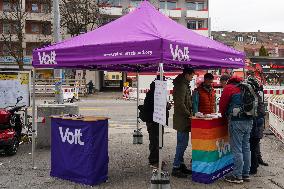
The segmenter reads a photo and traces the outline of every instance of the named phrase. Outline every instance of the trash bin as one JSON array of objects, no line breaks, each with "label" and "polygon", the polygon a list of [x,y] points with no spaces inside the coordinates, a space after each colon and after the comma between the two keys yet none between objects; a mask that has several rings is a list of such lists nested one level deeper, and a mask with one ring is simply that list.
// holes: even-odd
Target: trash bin
[{"label": "trash bin", "polygon": [[79,110],[78,105],[74,104],[68,104],[70,103],[66,104],[44,104],[37,106],[37,131],[36,146],[37,148],[50,147],[51,143],[51,121],[50,116],[54,115],[69,114],[79,114]]}]

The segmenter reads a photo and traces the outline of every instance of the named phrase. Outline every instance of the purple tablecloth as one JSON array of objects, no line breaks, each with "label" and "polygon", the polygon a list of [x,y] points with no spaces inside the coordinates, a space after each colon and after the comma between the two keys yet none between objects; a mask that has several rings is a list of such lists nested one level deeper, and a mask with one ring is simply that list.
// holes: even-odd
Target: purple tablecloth
[{"label": "purple tablecloth", "polygon": [[51,118],[51,170],[50,174],[51,176],[76,182],[89,185],[96,185],[106,181],[108,172],[108,120],[96,121],[65,120],[60,118]]}]

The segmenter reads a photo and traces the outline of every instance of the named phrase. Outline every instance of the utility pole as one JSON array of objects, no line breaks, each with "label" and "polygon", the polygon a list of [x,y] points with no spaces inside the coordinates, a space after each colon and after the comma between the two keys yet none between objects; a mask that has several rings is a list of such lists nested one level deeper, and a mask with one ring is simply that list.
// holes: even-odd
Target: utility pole
[{"label": "utility pole", "polygon": [[[56,43],[61,41],[62,40],[60,32],[60,15],[59,4],[59,0],[53,0],[53,11],[54,17],[53,22],[53,26],[54,42]],[[58,73],[59,74],[54,74],[59,80],[59,81],[55,83],[55,101],[60,104],[63,104],[62,84],[63,80],[63,70],[61,69],[57,70],[56,69],[54,73]]]}]

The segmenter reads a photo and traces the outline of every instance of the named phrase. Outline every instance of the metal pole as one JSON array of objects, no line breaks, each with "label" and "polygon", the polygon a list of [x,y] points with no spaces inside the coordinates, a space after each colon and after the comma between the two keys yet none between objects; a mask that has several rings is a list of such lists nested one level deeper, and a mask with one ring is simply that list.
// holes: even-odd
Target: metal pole
[{"label": "metal pole", "polygon": [[[53,0],[53,8],[54,18],[53,20],[54,42],[59,42],[63,39],[62,38],[60,34],[60,15],[59,4],[59,0]],[[63,103],[62,85],[63,81],[63,71],[64,70],[60,69],[60,79],[61,84],[59,86],[59,93],[57,97],[58,98],[55,98],[58,103]]]},{"label": "metal pole", "polygon": [[59,5],[59,1],[57,0],[53,0],[53,8],[54,18],[53,22],[54,20],[53,24],[54,38],[55,42],[58,42],[62,40],[60,33],[60,16]]},{"label": "metal pole", "polygon": [[36,133],[35,127],[36,129],[35,125],[36,121],[35,120],[35,78],[36,70],[37,69],[33,68],[33,94],[32,98],[33,96],[32,103],[32,168],[35,169],[36,169],[35,164],[35,131]]},{"label": "metal pole", "polygon": [[[161,180],[162,164],[162,153],[163,141],[162,126],[163,125],[159,124],[159,164],[158,179]],[[160,72],[160,81],[163,81],[163,63],[161,63],[159,64]],[[162,188],[162,186],[160,183],[159,188]]]},{"label": "metal pole", "polygon": [[137,83],[137,132],[139,128],[139,112],[138,108],[139,104],[139,73],[138,71],[136,75]]}]

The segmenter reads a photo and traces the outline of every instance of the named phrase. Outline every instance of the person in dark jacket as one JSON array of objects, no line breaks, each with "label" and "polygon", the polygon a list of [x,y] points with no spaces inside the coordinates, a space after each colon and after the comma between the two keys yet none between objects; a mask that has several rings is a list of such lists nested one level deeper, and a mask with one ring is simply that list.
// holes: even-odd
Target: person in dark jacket
[{"label": "person in dark jacket", "polygon": [[261,91],[263,91],[263,87],[259,84],[257,79],[256,79],[252,76],[248,76],[248,81],[252,83],[255,87],[255,94],[256,92],[258,98],[257,117],[253,119],[253,127],[251,133],[250,139],[251,155],[251,161],[250,174],[257,174],[257,169],[261,163],[265,165],[269,165],[267,163],[263,162],[261,155],[260,148],[260,141],[263,137],[264,125],[265,119],[264,119],[266,114],[265,111],[265,105],[262,98],[260,94]]},{"label": "person in dark jacket", "polygon": [[[149,134],[149,141],[150,141],[149,145],[149,149],[150,153],[148,158],[150,166],[153,168],[158,168],[159,158],[159,124],[153,121],[154,103],[155,84],[154,80],[150,85],[150,90],[146,93],[146,97],[144,101],[144,112],[146,115],[147,120],[146,121],[147,130]],[[167,107],[167,113],[166,111],[167,117],[167,124],[168,126],[168,121],[170,105],[168,102]],[[158,75],[156,80],[160,80],[160,76]],[[164,129],[163,127],[163,132],[161,133],[164,133]],[[165,82],[165,76],[163,79],[164,79]]]},{"label": "person in dark jacket", "polygon": [[214,78],[214,76],[210,73],[206,73],[204,76],[204,82],[203,82],[194,90],[193,95],[193,115],[195,115],[195,113],[200,112],[204,114],[208,114],[215,113],[216,111],[216,103],[215,105],[216,99],[216,95],[215,90],[214,90],[212,85]]},{"label": "person in dark jacket", "polygon": [[[257,152],[257,157],[259,165],[268,166],[268,163],[263,160],[260,149],[261,144],[260,141],[258,146],[257,144],[257,150],[256,148]],[[250,69],[247,73],[248,79],[249,80],[250,78],[255,79],[256,79],[255,76],[255,72],[251,70]],[[264,119],[264,123],[265,123],[265,119],[263,118]]]},{"label": "person in dark jacket", "polygon": [[173,127],[177,132],[177,141],[176,152],[173,165],[172,176],[183,178],[187,178],[186,177],[193,172],[187,168],[184,162],[184,154],[189,142],[189,133],[191,130],[190,123],[191,125],[192,109],[192,99],[190,86],[190,82],[194,75],[194,70],[191,68],[185,68],[182,73],[175,78],[173,82],[174,86],[173,91],[174,111],[173,120]]},{"label": "person in dark jacket", "polygon": [[233,155],[234,165],[232,174],[225,177],[225,180],[232,183],[241,183],[244,181],[249,181],[250,179],[249,175],[250,169],[250,163],[251,159],[250,150],[250,142],[249,144],[250,135],[253,123],[252,118],[238,110],[242,109],[243,104],[241,90],[239,85],[243,78],[241,78],[234,76],[228,82],[224,89],[220,100],[219,109],[223,117],[227,118],[229,123],[228,127],[229,127],[230,144],[232,155]]}]

